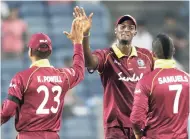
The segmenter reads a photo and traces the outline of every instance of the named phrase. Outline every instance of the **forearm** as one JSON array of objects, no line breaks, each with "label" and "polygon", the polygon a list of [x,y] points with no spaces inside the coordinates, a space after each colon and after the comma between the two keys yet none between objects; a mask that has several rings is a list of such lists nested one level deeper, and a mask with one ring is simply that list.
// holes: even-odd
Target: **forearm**
[{"label": "forearm", "polygon": [[7,122],[11,117],[15,115],[17,106],[18,106],[16,103],[7,99],[8,100],[5,100],[2,106],[2,108],[0,114],[1,121],[1,125]]},{"label": "forearm", "polygon": [[[142,92],[139,94],[135,94],[134,99],[132,111],[130,117],[130,118],[132,125],[133,130],[135,135],[137,136],[141,136],[143,135],[141,129],[143,129],[145,125],[146,115],[147,117],[148,103],[148,99],[146,95],[145,96]],[[141,91],[143,91],[142,88]]]},{"label": "forearm", "polygon": [[84,36],[83,42],[83,46],[84,50],[83,48],[84,52],[85,62],[85,66],[89,68],[94,69],[97,67],[97,57],[91,53],[89,42],[89,38],[90,39],[88,35],[90,34],[88,33],[84,34],[85,38]]},{"label": "forearm", "polygon": [[73,63],[73,68],[75,71],[75,72],[79,78],[79,80],[85,79],[84,78],[85,70],[84,66],[85,68],[85,62],[83,52],[83,48],[82,44],[75,44],[74,47]]}]

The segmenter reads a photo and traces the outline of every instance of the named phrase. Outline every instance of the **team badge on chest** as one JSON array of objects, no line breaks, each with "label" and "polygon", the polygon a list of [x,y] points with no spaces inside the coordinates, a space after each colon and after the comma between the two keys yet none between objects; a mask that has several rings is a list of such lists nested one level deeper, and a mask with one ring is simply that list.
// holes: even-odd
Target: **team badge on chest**
[{"label": "team badge on chest", "polygon": [[144,61],[142,59],[138,59],[137,62],[138,66],[140,67],[144,67],[145,65]]}]

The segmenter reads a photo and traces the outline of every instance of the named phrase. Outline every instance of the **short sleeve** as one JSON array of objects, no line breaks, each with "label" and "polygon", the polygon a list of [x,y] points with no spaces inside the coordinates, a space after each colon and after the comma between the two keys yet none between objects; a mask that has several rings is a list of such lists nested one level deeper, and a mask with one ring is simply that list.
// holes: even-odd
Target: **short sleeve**
[{"label": "short sleeve", "polygon": [[142,80],[141,80],[137,83],[134,93],[134,105],[138,107],[140,107],[144,109],[146,112],[148,109],[148,99],[150,92],[146,86],[145,82]]},{"label": "short sleeve", "polygon": [[149,98],[148,94],[148,90],[144,85],[144,81],[143,83],[141,79],[137,84],[135,90],[134,95],[134,99],[132,111],[130,118],[132,123],[135,125],[138,125],[139,128],[143,128],[145,126],[145,122],[148,110],[148,98]]},{"label": "short sleeve", "polygon": [[141,94],[147,95],[148,93],[148,89],[144,83],[145,80],[142,79],[137,83],[134,94],[136,95]]},{"label": "short sleeve", "polygon": [[11,81],[9,87],[8,91],[8,95],[13,96],[19,99],[20,100],[22,100],[22,98],[24,90],[23,84],[20,76],[18,74],[14,76]]}]

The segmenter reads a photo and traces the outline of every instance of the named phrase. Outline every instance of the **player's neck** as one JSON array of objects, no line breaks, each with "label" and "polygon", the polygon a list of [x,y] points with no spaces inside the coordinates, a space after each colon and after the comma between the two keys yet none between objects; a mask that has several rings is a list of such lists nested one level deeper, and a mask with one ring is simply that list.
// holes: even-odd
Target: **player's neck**
[{"label": "player's neck", "polygon": [[119,43],[118,42],[118,47],[122,53],[128,56],[130,55],[132,48],[131,44],[126,44],[126,45]]},{"label": "player's neck", "polygon": [[34,60],[31,61],[33,65],[35,63],[37,62]]},{"label": "player's neck", "polygon": [[32,57],[33,58],[29,58],[31,59],[31,63],[33,64],[37,61],[38,61],[36,58]]}]

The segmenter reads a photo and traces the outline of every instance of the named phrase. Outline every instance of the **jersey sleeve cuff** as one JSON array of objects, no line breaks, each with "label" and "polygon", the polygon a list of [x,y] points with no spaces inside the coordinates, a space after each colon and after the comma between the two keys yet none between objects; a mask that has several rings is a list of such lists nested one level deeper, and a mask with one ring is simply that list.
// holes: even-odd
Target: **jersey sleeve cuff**
[{"label": "jersey sleeve cuff", "polygon": [[17,97],[16,96],[8,95],[8,98],[7,99],[14,102],[19,105],[20,105],[21,100]]}]

